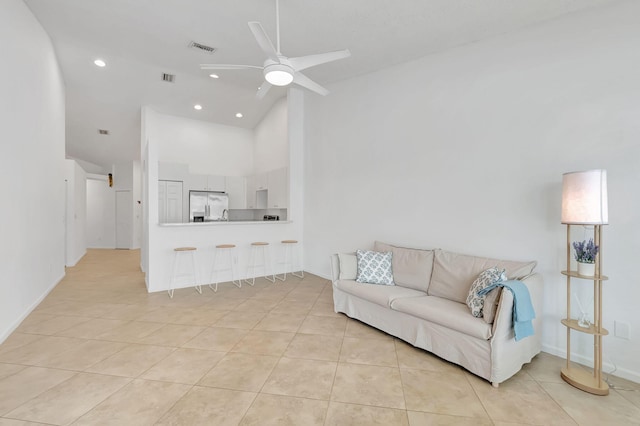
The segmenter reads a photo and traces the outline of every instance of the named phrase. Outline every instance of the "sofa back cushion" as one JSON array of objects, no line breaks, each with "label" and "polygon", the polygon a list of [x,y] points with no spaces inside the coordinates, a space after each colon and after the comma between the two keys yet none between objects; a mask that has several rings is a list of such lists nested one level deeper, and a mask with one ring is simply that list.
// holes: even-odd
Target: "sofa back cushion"
[{"label": "sofa back cushion", "polygon": [[425,292],[428,290],[433,268],[434,251],[399,247],[376,241],[374,244],[374,250],[384,252],[389,251],[393,253],[392,262],[393,275],[395,284],[404,287]]},{"label": "sofa back cushion", "polygon": [[435,256],[432,276],[428,291],[429,295],[440,297],[459,302],[465,303],[471,285],[481,272],[492,267],[505,268],[508,279],[520,279],[531,274],[537,263],[534,261],[528,262],[510,261],[464,255],[437,249],[435,252]]}]

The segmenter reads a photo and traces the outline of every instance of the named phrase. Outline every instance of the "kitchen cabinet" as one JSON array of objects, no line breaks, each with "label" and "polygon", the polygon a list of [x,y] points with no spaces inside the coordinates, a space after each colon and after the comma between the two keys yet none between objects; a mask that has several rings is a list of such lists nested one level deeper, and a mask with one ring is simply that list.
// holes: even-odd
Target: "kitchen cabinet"
[{"label": "kitchen cabinet", "polygon": [[187,164],[165,162],[159,161],[158,164],[158,179],[166,181],[184,181],[188,178],[189,174],[189,169]]},{"label": "kitchen cabinet", "polygon": [[229,202],[228,209],[247,209],[247,201],[246,178],[241,176],[229,176],[225,179],[226,181],[225,186],[228,197]]},{"label": "kitchen cabinet", "polygon": [[196,191],[219,191],[224,192],[226,189],[226,178],[223,176],[212,175],[190,174],[188,182],[188,189]]},{"label": "kitchen cabinet", "polygon": [[256,209],[256,181],[255,176],[246,176],[246,209]]},{"label": "kitchen cabinet", "polygon": [[268,201],[267,199],[268,208],[288,208],[288,168],[281,168],[269,172],[268,175]]},{"label": "kitchen cabinet", "polygon": [[263,190],[268,189],[268,173],[261,173],[255,175],[255,190]]},{"label": "kitchen cabinet", "polygon": [[183,182],[179,181],[158,180],[158,201],[159,223],[182,223],[183,205]]}]

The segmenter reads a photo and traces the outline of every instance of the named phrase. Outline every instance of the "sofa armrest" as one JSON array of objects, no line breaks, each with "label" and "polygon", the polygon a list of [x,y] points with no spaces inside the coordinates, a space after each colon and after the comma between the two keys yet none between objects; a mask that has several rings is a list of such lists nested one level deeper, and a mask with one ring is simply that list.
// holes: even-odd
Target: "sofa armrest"
[{"label": "sofa armrest", "polygon": [[513,301],[513,294],[509,291],[503,291],[500,300],[494,323],[493,335],[491,339],[491,363],[492,367],[490,380],[495,387],[521,370],[523,364],[530,362],[533,357],[541,351],[542,306],[543,280],[540,274],[535,273],[520,280],[528,287],[536,317],[533,321],[534,335],[516,342],[512,321]]},{"label": "sofa armrest", "polygon": [[[492,334],[494,339],[495,337],[504,338],[513,335],[513,325],[512,321],[513,303],[513,294],[509,291],[502,291],[498,307],[494,321]],[[540,327],[542,311],[543,285],[542,275],[534,272],[521,280],[528,288],[536,316],[534,320],[534,332],[539,335],[541,331]]]},{"label": "sofa armrest", "polygon": [[339,278],[340,268],[340,264],[338,254],[332,254],[330,255],[331,275],[331,279],[334,284]]}]

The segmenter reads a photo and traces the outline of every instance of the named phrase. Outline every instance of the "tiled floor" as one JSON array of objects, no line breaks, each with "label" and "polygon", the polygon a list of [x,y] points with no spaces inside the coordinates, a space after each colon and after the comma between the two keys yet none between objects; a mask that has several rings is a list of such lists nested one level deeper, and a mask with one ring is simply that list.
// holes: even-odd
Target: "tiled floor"
[{"label": "tiled floor", "polygon": [[545,425],[611,425],[640,424],[640,385],[613,378],[613,382],[626,390],[612,390],[608,397],[591,396],[566,384],[558,376],[563,360],[543,353],[498,389],[458,367],[333,311],[330,282],[308,274],[303,281],[291,276],[285,283],[259,280],[255,287],[222,285],[217,294],[204,287],[202,296],[191,289],[177,290],[172,300],[164,293],[146,294],[137,251],[90,250],[77,267],[68,269],[66,278],[0,347],[0,426],[41,424],[188,425],[500,425],[530,424]]}]

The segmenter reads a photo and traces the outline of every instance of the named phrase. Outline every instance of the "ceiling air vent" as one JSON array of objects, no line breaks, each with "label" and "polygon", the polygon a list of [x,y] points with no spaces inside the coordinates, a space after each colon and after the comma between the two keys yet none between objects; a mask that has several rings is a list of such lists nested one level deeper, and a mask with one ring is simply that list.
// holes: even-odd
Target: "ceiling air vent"
[{"label": "ceiling air vent", "polygon": [[213,54],[216,50],[215,48],[192,41],[189,45],[188,47],[194,49],[196,49],[209,54]]},{"label": "ceiling air vent", "polygon": [[162,81],[172,83],[175,81],[175,75],[166,73],[163,73],[162,76]]},{"label": "ceiling air vent", "polygon": [[109,131],[104,129],[98,129],[98,133],[101,135],[109,135]]}]

